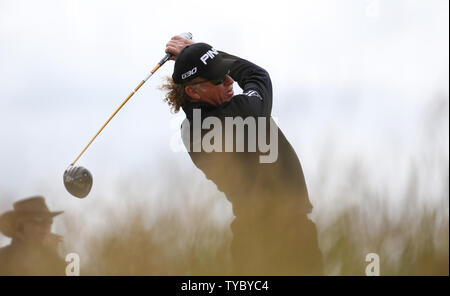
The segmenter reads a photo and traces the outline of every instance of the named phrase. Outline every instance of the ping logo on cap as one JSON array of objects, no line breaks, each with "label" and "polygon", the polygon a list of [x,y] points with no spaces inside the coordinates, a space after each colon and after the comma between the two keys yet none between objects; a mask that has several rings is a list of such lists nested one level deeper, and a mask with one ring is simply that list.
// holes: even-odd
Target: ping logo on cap
[{"label": "ping logo on cap", "polygon": [[219,53],[216,49],[212,48],[211,49],[206,52],[206,53],[201,56],[200,60],[206,65],[207,65],[207,59],[213,59],[216,55],[220,54]]},{"label": "ping logo on cap", "polygon": [[182,78],[183,80],[189,77],[197,72],[197,67],[194,67],[194,68],[185,73],[182,74]]}]

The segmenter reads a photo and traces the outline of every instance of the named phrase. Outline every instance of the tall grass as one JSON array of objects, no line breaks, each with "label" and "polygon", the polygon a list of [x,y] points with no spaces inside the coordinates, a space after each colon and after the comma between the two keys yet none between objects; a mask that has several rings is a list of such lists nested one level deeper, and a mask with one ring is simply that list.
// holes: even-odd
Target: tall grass
[{"label": "tall grass", "polygon": [[[318,229],[320,247],[325,261],[325,271],[327,275],[364,275],[367,264],[365,260],[367,253],[377,253],[380,258],[380,275],[449,275],[449,182],[448,145],[448,95],[437,102],[433,101],[425,113],[418,143],[422,143],[423,147],[413,147],[414,157],[410,158],[405,182],[393,172],[387,172],[383,179],[374,182],[373,171],[365,162],[347,155],[343,162],[339,155],[333,157],[341,161],[336,163],[328,155],[324,155],[323,162],[318,161],[317,172],[306,176],[310,182],[309,190],[315,207],[311,217]],[[95,209],[65,209],[66,213],[61,216],[60,232],[65,236],[65,248],[67,252],[78,252],[81,258],[81,273],[85,275],[225,275],[230,273],[230,245],[232,238],[230,224],[233,218],[231,205],[220,192],[195,169],[183,171],[172,161],[165,161],[165,170],[158,172],[158,178],[147,178],[139,173],[130,173],[113,184],[110,190],[117,193],[115,197],[95,196],[100,201]],[[93,216],[103,223],[92,223]],[[327,181],[338,176],[336,183]]]},{"label": "tall grass", "polygon": [[[149,204],[142,201],[141,196],[130,196],[126,199],[140,201],[125,209],[111,209],[99,214],[109,221],[103,227],[91,229],[81,224],[88,219],[89,214],[65,215],[66,240],[74,242],[82,259],[82,273],[88,275],[225,275],[230,273],[230,246],[232,235],[229,227],[230,219],[223,220],[215,219],[211,212],[217,205],[217,200],[210,198],[201,203],[190,204],[189,198],[178,200],[186,206],[169,208],[150,219],[149,214]],[[367,264],[365,260],[367,253],[377,253],[380,257],[380,267],[381,275],[449,275],[449,260],[448,181],[448,168],[443,174],[442,198],[432,206],[419,201],[417,186],[419,181],[412,175],[404,192],[404,200],[400,202],[401,210],[392,210],[391,202],[381,199],[379,194],[370,191],[361,193],[362,201],[339,209],[332,215],[318,209],[312,216],[318,227],[320,245],[325,261],[325,270],[327,275],[364,275]],[[365,187],[365,180],[345,175],[344,179],[349,178],[361,188]],[[335,193],[344,200],[349,193],[344,191]],[[225,207],[222,211],[229,212],[231,209]]]}]

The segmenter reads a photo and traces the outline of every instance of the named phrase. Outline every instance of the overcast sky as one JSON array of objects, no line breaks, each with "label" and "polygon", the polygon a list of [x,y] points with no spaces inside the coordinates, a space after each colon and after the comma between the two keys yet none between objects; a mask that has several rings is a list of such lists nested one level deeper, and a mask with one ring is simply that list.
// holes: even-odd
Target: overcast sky
[{"label": "overcast sky", "polygon": [[[80,203],[65,191],[62,181],[63,172],[108,117],[164,55],[165,44],[172,36],[185,31],[192,32],[195,40],[209,43],[218,49],[246,58],[268,70],[273,81],[274,97],[273,115],[299,155],[309,184],[313,184],[318,162],[324,153],[338,157],[362,158],[373,172],[375,181],[395,172],[408,170],[408,162],[423,139],[418,136],[423,131],[422,110],[437,98],[448,103],[449,2],[445,0],[421,1],[417,0],[273,1],[152,1],[0,0],[0,162],[2,170],[0,174],[0,206],[9,207],[10,201],[36,194],[44,194],[52,205],[66,208]],[[90,169],[94,177],[94,187],[90,196],[92,200],[100,193],[113,194],[111,187],[120,175],[139,174],[143,181],[147,177],[160,182],[161,186],[171,186],[164,179],[172,167],[194,170],[187,154],[174,152],[170,145],[179,138],[179,124],[185,116],[182,112],[174,116],[162,101],[163,93],[157,89],[163,77],[172,74],[173,62],[168,62],[147,82],[106,128],[77,163]],[[439,149],[448,149],[448,129],[443,124],[436,141],[428,144]],[[448,123],[448,109],[444,116]]]}]

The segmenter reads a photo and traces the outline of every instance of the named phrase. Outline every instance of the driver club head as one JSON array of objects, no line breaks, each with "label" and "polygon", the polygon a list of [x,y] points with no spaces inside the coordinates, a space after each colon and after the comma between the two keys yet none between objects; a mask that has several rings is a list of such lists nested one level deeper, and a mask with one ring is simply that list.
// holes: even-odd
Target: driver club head
[{"label": "driver club head", "polygon": [[87,196],[92,188],[93,180],[91,173],[85,168],[80,166],[76,166],[70,165],[64,173],[63,178],[64,183],[65,187],[69,193],[78,198],[83,198]]}]

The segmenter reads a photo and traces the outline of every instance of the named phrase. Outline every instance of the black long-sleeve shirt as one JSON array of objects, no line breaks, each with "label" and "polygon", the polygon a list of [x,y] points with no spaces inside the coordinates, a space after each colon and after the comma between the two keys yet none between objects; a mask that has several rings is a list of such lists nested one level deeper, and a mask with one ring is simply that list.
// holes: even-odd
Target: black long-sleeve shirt
[{"label": "black long-sleeve shirt", "polygon": [[[191,102],[182,107],[187,116],[181,127],[184,143],[194,164],[203,171],[206,177],[214,182],[233,204],[233,210],[236,217],[236,222],[266,219],[278,221],[283,217],[292,222],[292,218],[303,216],[311,211],[304,175],[298,158],[294,150],[271,117],[272,103],[272,86],[269,74],[262,68],[244,59],[221,52],[228,61],[233,62],[229,74],[243,90],[242,94],[233,96],[231,100],[219,106],[214,106],[204,102]],[[260,153],[257,146],[256,152],[249,152],[247,143],[245,147],[245,152],[236,152],[236,145],[233,152],[216,152],[194,151],[193,120],[194,109],[201,109],[201,121],[210,116],[217,117],[224,123],[226,117],[253,117],[259,126],[257,117],[266,118],[266,141],[269,141],[270,133],[274,133],[268,128],[270,119],[278,133],[278,156],[275,162],[269,163],[260,163],[260,156],[266,153]],[[202,130],[202,138],[209,130]],[[225,135],[221,144],[225,147]],[[245,134],[247,140],[248,131]]]}]

